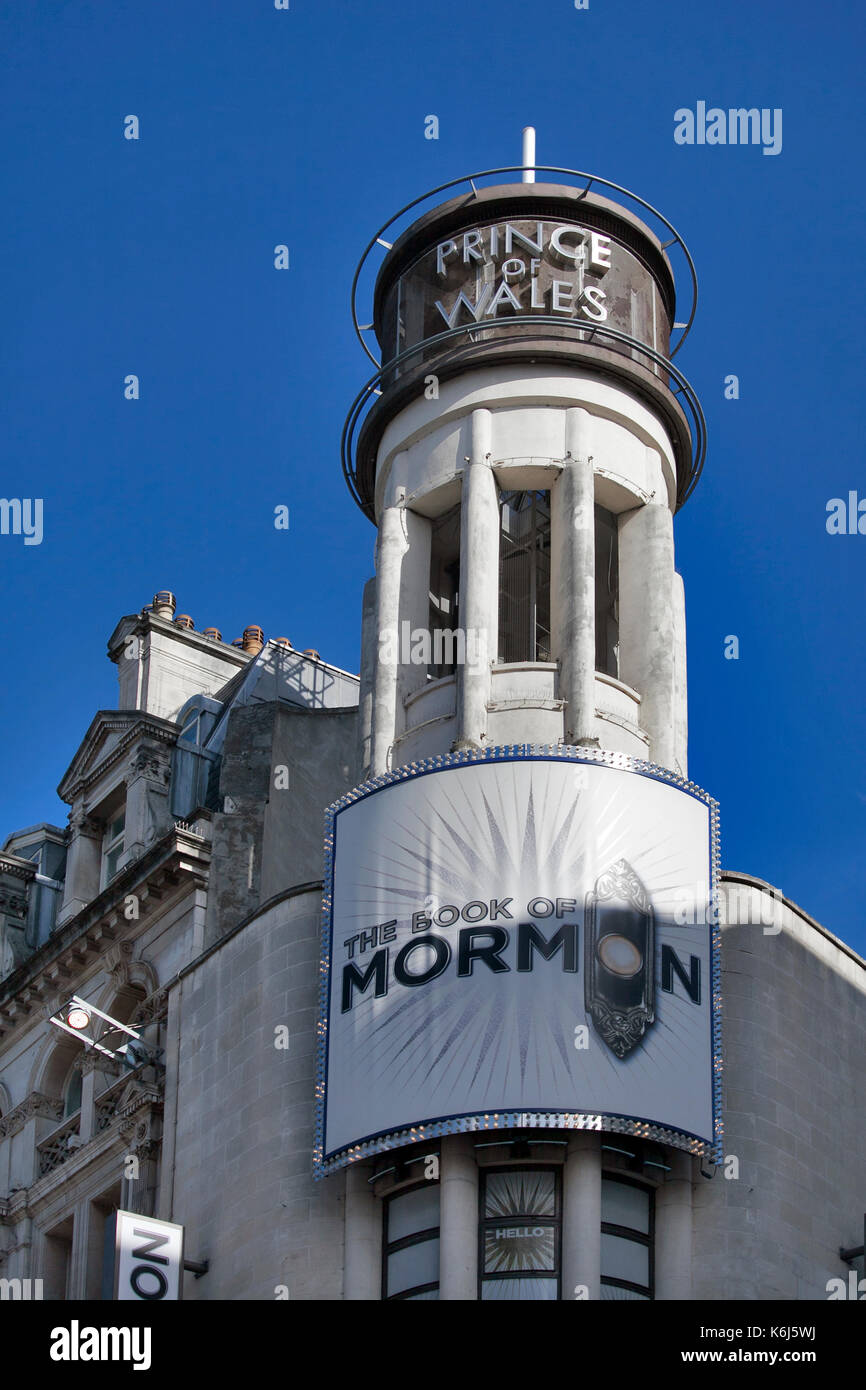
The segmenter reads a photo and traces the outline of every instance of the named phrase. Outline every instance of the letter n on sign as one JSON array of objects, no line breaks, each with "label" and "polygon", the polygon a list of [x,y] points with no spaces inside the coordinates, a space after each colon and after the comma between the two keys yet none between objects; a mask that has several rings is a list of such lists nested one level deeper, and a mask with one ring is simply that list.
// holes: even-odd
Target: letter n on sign
[{"label": "letter n on sign", "polygon": [[115,1296],[118,1301],[178,1301],[182,1295],[184,1230],[183,1226],[120,1210],[116,1214],[115,1265]]}]

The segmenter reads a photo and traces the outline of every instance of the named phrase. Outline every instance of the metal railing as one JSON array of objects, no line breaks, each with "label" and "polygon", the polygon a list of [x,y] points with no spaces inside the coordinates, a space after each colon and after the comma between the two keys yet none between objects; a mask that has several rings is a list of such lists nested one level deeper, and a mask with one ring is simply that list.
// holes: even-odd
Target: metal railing
[{"label": "metal railing", "polygon": [[[688,381],[671,360],[650,346],[615,328],[575,322],[550,315],[514,315],[488,324],[470,323],[445,330],[409,347],[379,368],[360,390],[350,408],[341,436],[341,463],[347,484],[357,504],[372,519],[370,508],[359,490],[355,454],[357,433],[367,411],[381,392],[381,383],[388,377],[395,377],[411,357],[418,357],[463,334],[495,332],[496,328],[519,326],[526,331],[520,335],[509,334],[500,343],[510,347],[516,342],[548,338],[562,343],[563,331],[571,329],[579,341],[610,348],[632,358],[635,351],[649,359],[656,375],[668,377],[667,386],[690,420],[692,440],[692,459],[688,474],[680,483],[677,499],[678,509],[690,497],[701,475],[706,455],[706,422],[698,397]],[[555,328],[557,333],[546,331]]]},{"label": "metal railing", "polygon": [[[579,197],[585,197],[593,185],[609,190],[630,200],[658,220],[670,235],[668,240],[660,243],[660,249],[665,253],[670,247],[678,246],[685,257],[691,282],[691,301],[689,313],[685,322],[677,322],[672,327],[681,330],[681,335],[670,355],[674,357],[687,337],[695,317],[698,298],[698,283],[695,265],[687,246],[672,224],[652,205],[626,188],[600,176],[558,166],[534,165],[533,169],[538,173],[553,173],[586,182]],[[364,339],[363,333],[373,327],[372,323],[363,325],[359,323],[357,308],[358,285],[368,257],[377,244],[389,251],[391,244],[383,237],[401,218],[421,204],[445,191],[468,184],[477,196],[476,181],[505,173],[524,173],[524,165],[511,165],[490,169],[459,177],[441,184],[409,202],[389,219],[370,240],[363,253],[353,279],[351,291],[351,312],[356,333],[363,349],[375,366],[380,365]]]}]

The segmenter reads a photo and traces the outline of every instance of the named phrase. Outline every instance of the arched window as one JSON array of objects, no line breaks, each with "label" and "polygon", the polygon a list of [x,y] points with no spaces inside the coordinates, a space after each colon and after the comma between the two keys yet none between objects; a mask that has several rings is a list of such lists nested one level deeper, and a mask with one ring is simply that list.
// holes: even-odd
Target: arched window
[{"label": "arched window", "polygon": [[76,1113],[81,1108],[82,1096],[82,1074],[78,1067],[74,1067],[69,1076],[64,1089],[63,1100],[63,1109],[64,1119]]}]

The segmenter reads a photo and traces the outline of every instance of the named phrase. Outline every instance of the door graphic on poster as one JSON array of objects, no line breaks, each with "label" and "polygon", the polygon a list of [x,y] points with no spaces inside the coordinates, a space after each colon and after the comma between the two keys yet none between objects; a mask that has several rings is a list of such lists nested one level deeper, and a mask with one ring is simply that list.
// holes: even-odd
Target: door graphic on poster
[{"label": "door graphic on poster", "polygon": [[655,954],[653,910],[643,883],[626,859],[619,859],[598,878],[586,901],[585,972],[585,1006],[600,1036],[618,1058],[623,1059],[640,1044],[654,1020],[654,994]]}]

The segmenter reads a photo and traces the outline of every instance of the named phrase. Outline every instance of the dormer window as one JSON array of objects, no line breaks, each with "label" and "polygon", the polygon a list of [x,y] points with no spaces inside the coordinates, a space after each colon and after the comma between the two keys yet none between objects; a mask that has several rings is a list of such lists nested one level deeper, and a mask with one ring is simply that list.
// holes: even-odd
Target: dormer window
[{"label": "dormer window", "polygon": [[125,819],[125,808],[121,808],[107,823],[103,843],[103,879],[102,886],[106,887],[118,872],[119,861],[124,849]]}]

